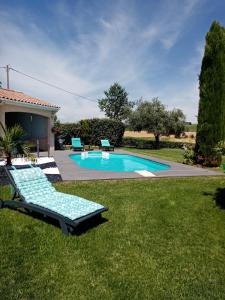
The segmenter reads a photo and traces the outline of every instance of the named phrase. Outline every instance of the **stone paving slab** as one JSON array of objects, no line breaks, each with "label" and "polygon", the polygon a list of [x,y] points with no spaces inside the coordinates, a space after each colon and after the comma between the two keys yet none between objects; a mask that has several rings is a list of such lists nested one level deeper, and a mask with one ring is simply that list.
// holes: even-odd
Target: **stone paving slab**
[{"label": "stone paving slab", "polygon": [[[78,153],[80,152],[74,152],[70,150],[59,150],[54,152],[54,156],[55,160],[61,174],[63,180],[90,180],[113,179],[135,179],[146,178],[134,172],[119,172],[101,171],[82,168],[71,160],[69,156],[71,154]],[[156,176],[154,177],[148,177],[148,178],[173,177],[199,176],[220,176],[224,174],[199,167],[194,167],[182,164],[164,160],[144,155],[133,153],[127,151],[119,150],[115,150],[115,153],[122,154],[127,154],[151,160],[161,163],[169,165],[171,167],[167,170],[155,172],[151,172]]]}]

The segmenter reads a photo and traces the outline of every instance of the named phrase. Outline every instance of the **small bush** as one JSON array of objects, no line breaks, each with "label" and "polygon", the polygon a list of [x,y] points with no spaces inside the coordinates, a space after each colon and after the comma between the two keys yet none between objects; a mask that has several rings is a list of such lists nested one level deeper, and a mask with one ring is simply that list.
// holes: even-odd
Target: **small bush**
[{"label": "small bush", "polygon": [[184,145],[183,150],[184,148],[184,152],[183,157],[184,155],[183,163],[189,165],[193,165],[195,161],[195,159],[194,146],[192,145]]},{"label": "small bush", "polygon": [[198,163],[204,166],[209,167],[219,167],[222,161],[222,155],[224,152],[224,147],[223,143],[219,142],[220,143],[217,143],[216,147],[212,148],[211,149],[209,145],[207,148],[207,144],[204,148],[204,155],[199,152],[200,153],[195,154],[196,160]]}]

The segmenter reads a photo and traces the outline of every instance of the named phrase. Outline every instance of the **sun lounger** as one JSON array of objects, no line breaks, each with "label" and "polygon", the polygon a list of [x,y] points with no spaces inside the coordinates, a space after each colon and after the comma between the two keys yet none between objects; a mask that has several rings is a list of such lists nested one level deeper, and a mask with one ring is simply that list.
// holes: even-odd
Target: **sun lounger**
[{"label": "sun lounger", "polygon": [[97,203],[72,195],[58,192],[48,180],[46,176],[39,167],[33,167],[22,169],[17,169],[12,169],[6,168],[6,172],[14,188],[15,192],[13,198],[13,200],[5,201],[0,200],[0,207],[15,208],[24,208],[31,212],[36,212],[54,219],[58,220],[63,233],[67,234],[82,222],[100,214],[108,209],[107,208]]},{"label": "sun lounger", "polygon": [[110,144],[109,140],[107,139],[103,140],[101,140],[101,146],[100,147],[101,149],[107,151],[105,150],[111,151],[109,150],[114,151],[114,146]]},{"label": "sun lounger", "polygon": [[73,138],[71,139],[72,143],[72,149],[75,150],[83,151],[84,150],[84,146],[85,145],[81,144],[81,142],[80,138]]}]

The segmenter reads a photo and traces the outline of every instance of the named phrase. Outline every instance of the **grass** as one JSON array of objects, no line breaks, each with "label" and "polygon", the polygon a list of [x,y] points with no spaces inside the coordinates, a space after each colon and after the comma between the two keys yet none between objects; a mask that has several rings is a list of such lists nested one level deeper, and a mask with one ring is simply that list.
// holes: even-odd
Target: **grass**
[{"label": "grass", "polygon": [[215,204],[215,199],[224,199],[224,192],[225,180],[222,176],[209,178],[191,178],[151,180],[106,181],[69,183],[60,183],[55,186],[61,191],[79,195],[106,205],[110,208],[104,215],[107,221],[79,236],[73,236],[67,237],[61,234],[59,228],[22,213],[6,209],[0,210],[0,247],[1,257],[0,280],[0,299],[136,299],[223,299],[225,294],[225,287],[224,283],[225,273],[224,263],[225,259],[225,211]]},{"label": "grass", "polygon": [[163,148],[155,150],[149,149],[140,149],[128,147],[125,147],[120,149],[135,153],[144,154],[142,155],[152,156],[158,158],[181,163],[183,162],[183,154],[184,150],[183,149],[179,149]]},{"label": "grass", "polygon": [[[181,163],[183,162],[183,156],[184,150],[182,149],[178,149],[164,148],[156,150],[148,149],[140,149],[129,147],[125,147],[120,149],[123,150],[135,153],[141,154],[158,158],[170,161]],[[225,164],[225,156],[222,156],[222,162],[220,167],[211,168],[207,168],[210,170],[220,172],[224,172],[223,169],[223,164]]]}]

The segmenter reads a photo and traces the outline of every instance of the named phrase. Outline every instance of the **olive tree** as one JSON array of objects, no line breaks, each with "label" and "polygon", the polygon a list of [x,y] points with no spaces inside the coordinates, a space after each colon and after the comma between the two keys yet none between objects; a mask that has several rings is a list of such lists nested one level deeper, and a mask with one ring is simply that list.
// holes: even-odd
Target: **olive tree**
[{"label": "olive tree", "polygon": [[182,110],[180,109],[176,109],[176,108],[171,111],[168,111],[168,116],[166,122],[166,127],[167,135],[174,134],[175,136],[175,137],[179,138],[181,134],[185,131],[185,124],[186,118]]},{"label": "olive tree", "polygon": [[158,98],[154,98],[150,101],[144,101],[140,100],[136,105],[136,108],[130,116],[129,121],[129,126],[135,131],[147,130],[146,131],[154,134],[156,146],[158,149],[160,140],[160,136],[164,134],[168,135],[170,134],[174,134],[178,137],[184,131],[185,125],[185,116],[180,109],[175,109],[171,111],[167,111],[165,107]]},{"label": "olive tree", "polygon": [[164,105],[160,102],[158,98],[154,98],[150,101],[139,101],[137,104],[136,110],[134,110],[130,117],[130,126],[133,130],[138,131],[145,130],[154,134],[155,138],[156,146],[158,147],[160,139],[160,135],[166,133],[166,121],[168,114],[166,110]]}]

